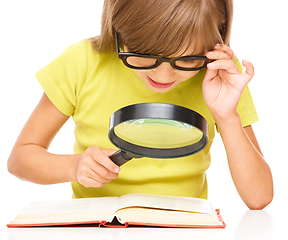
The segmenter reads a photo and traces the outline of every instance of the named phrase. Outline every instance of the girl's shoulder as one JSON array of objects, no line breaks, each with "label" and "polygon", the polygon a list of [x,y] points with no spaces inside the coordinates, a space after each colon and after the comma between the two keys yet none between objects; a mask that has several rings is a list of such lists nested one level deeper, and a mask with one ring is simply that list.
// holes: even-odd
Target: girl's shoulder
[{"label": "girl's shoulder", "polygon": [[68,47],[65,51],[67,51],[71,53],[72,55],[80,57],[85,57],[89,60],[93,60],[94,59],[95,61],[99,59],[103,60],[108,59],[110,59],[114,57],[117,57],[115,53],[103,52],[100,53],[100,52],[95,49],[90,39],[86,39],[79,42],[73,44]]},{"label": "girl's shoulder", "polygon": [[97,68],[99,73],[99,70],[103,69],[112,60],[118,59],[117,54],[115,53],[101,53],[95,49],[90,39],[86,39],[79,42],[73,44],[66,48],[62,54],[61,53],[61,57],[63,61],[63,65],[67,65],[73,66],[74,70],[78,70],[82,72],[85,72],[87,77],[90,74],[93,69]]}]

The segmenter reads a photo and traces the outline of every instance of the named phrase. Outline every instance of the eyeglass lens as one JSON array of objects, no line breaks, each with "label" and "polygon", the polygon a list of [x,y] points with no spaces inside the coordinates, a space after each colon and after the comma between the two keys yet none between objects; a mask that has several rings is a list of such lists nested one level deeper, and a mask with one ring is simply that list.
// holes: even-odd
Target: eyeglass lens
[{"label": "eyeglass lens", "polygon": [[[153,58],[146,58],[142,57],[129,56],[126,60],[129,65],[136,67],[151,67],[155,65],[157,61],[157,59]],[[205,60],[200,60],[184,59],[180,59],[182,60],[177,60],[174,62],[175,66],[182,68],[197,68],[201,67],[205,64]]]}]

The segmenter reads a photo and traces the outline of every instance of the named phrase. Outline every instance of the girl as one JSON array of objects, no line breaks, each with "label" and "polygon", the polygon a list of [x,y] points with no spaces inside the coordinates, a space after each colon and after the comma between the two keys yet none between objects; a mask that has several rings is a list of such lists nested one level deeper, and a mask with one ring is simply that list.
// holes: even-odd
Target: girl
[{"label": "girl", "polygon": [[[252,64],[244,60],[242,63],[247,72],[242,73],[242,67],[229,47],[232,19],[232,0],[147,0],[143,1],[129,0],[106,0],[103,9],[101,34],[93,39],[85,40],[68,47],[60,56],[38,72],[36,76],[44,91],[43,96],[28,120],[17,140],[8,161],[8,168],[11,173],[22,179],[41,184],[51,184],[63,182],[72,182],[73,197],[119,196],[128,193],[134,192],[207,198],[207,190],[206,171],[210,164],[210,149],[215,133],[215,124],[220,133],[226,150],[231,174],[239,195],[250,209],[262,209],[273,200],[273,183],[270,169],[264,159],[251,126],[258,118],[247,85],[252,78],[254,72]],[[205,117],[209,125],[209,140],[207,148],[194,155],[172,160],[143,159],[130,161],[119,168],[108,157],[116,151],[108,139],[109,118],[114,111],[124,106],[145,102],[159,102],[175,104],[192,109]],[[73,155],[55,155],[47,151],[51,141],[70,116],[75,122],[75,142]]]}]

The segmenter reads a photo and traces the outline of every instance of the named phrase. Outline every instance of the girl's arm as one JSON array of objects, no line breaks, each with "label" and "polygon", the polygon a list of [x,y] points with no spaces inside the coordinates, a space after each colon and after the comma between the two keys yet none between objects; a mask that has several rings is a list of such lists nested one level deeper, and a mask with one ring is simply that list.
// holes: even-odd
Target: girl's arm
[{"label": "girl's arm", "polygon": [[208,58],[217,60],[207,65],[207,72],[203,82],[203,94],[205,101],[215,120],[217,125],[226,150],[231,175],[237,190],[239,194],[247,206],[251,209],[262,209],[272,201],[273,197],[273,183],[271,171],[263,156],[251,126],[243,128],[240,117],[236,110],[242,93],[245,87],[252,78],[254,73],[253,65],[245,60],[242,63],[246,69],[246,73],[240,74],[238,69],[232,60],[234,53],[229,47],[221,44],[216,44],[215,50],[206,54]]},{"label": "girl's arm", "polygon": [[107,149],[101,149],[97,147],[89,147],[84,154],[58,155],[50,153],[47,150],[52,140],[63,125],[69,118],[57,109],[44,93],[40,101],[23,128],[15,144],[8,161],[8,170],[18,178],[40,184],[52,184],[56,183],[78,181],[87,187],[100,187],[117,177],[120,170],[108,157],[115,150]]},{"label": "girl's arm", "polygon": [[248,126],[243,129],[241,123],[240,117],[228,122],[224,122],[218,126],[226,151],[230,170],[233,181],[239,194],[247,206],[252,210],[262,209],[268,205],[273,199],[273,183],[271,171],[262,154],[255,136],[252,127]]}]

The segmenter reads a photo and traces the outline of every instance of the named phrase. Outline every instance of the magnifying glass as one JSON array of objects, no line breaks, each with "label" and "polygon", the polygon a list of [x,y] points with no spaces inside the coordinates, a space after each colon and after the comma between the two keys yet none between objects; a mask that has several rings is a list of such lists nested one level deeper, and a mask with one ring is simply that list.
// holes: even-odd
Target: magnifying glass
[{"label": "magnifying glass", "polygon": [[122,108],[113,113],[110,119],[110,125],[108,137],[113,144],[120,150],[109,157],[114,163],[120,166],[133,158],[140,158],[144,157],[157,158],[178,158],[194,154],[200,151],[206,147],[208,140],[208,124],[205,118],[198,113],[187,108],[181,106],[163,103],[143,103],[127,106]]}]

